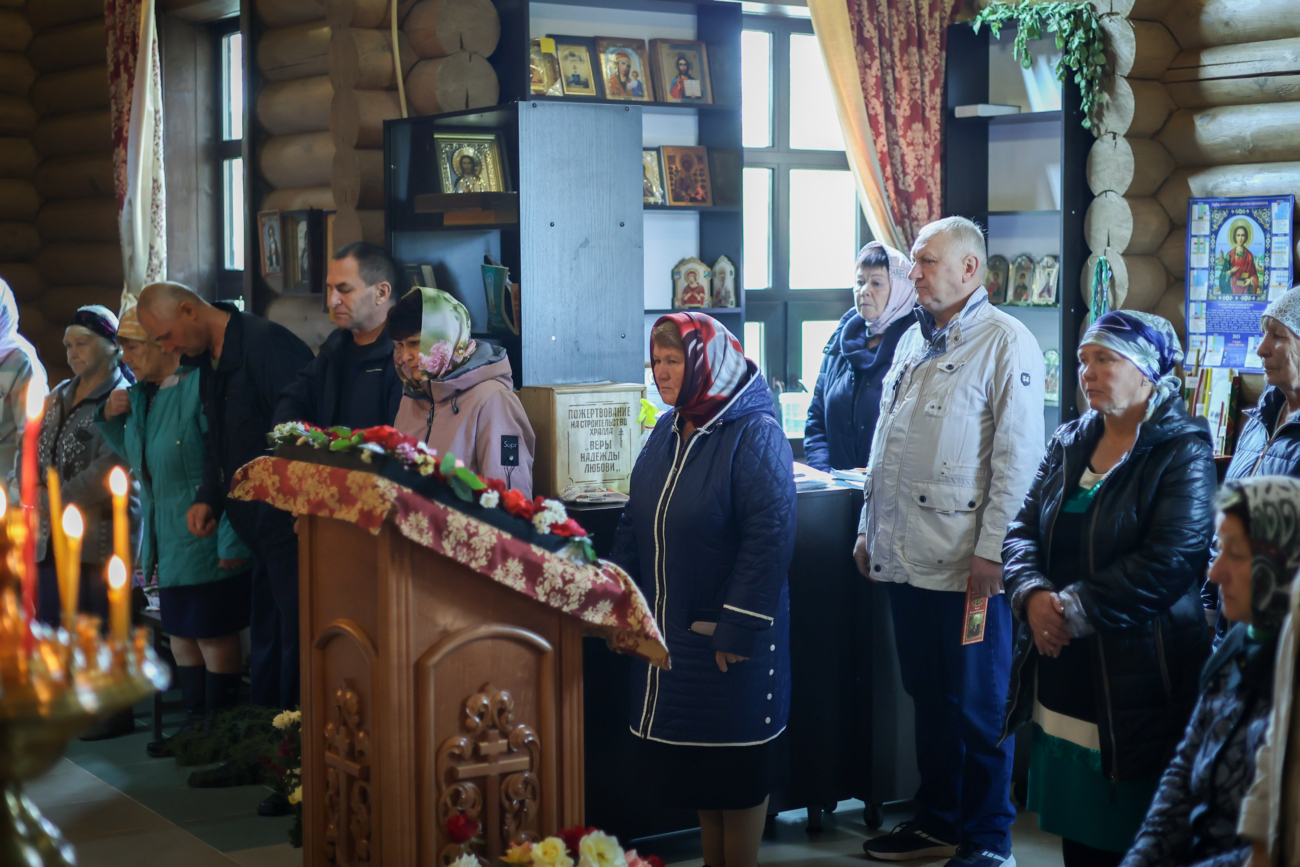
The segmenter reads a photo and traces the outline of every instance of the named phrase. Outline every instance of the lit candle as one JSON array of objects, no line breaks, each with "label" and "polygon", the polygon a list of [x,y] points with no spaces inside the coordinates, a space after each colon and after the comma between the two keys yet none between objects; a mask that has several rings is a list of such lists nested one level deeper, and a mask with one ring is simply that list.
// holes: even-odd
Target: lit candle
[{"label": "lit candle", "polygon": [[[64,547],[66,543],[61,520],[50,520],[51,532],[49,543],[51,547],[56,566],[56,572],[58,576],[58,587],[63,588],[63,571],[65,562]],[[47,487],[50,513],[51,517],[63,515],[60,481],[57,471],[52,466],[47,469]]]},{"label": "lit candle", "polygon": [[122,562],[129,575],[131,566],[130,533],[128,510],[128,482],[127,475],[121,467],[114,467],[109,476],[109,486],[112,494],[114,526],[114,553]]},{"label": "lit candle", "polygon": [[127,641],[129,634],[130,619],[129,604],[129,591],[126,566],[116,554],[110,560],[107,571],[109,591],[111,638],[115,643]]},{"label": "lit candle", "polygon": [[[28,531],[23,551],[24,573],[22,577],[24,619],[29,628],[35,617],[37,588],[36,553],[36,543],[40,528],[38,489],[38,442],[44,410],[44,391],[35,379],[29,383],[26,394],[26,422],[23,438],[23,455],[21,479],[21,503],[24,509]],[[26,642],[30,651],[30,628]]]},{"label": "lit candle", "polygon": [[68,506],[63,513],[62,528],[65,537],[61,555],[63,561],[59,566],[60,592],[63,605],[65,626],[70,632],[74,629],[79,592],[80,568],[80,557],[84,527],[82,516],[75,506]]}]

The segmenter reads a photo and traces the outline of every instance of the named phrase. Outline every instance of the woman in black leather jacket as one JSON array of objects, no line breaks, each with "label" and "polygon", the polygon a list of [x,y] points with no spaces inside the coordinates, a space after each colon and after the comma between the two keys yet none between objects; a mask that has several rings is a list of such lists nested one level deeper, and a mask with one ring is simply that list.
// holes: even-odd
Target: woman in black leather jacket
[{"label": "woman in black leather jacket", "polygon": [[1034,719],[1028,802],[1043,829],[1062,836],[1065,866],[1118,864],[1143,819],[1161,773],[1181,735],[1197,696],[1198,674],[1210,648],[1197,590],[1208,561],[1215,481],[1211,442],[1205,423],[1188,416],[1173,369],[1183,355],[1170,323],[1151,314],[1122,311],[1104,315],[1086,332],[1079,349],[1080,377],[1092,411],[1058,429],[1018,518],[1009,526],[1003,550],[1005,583],[1019,627],[1003,736]]}]

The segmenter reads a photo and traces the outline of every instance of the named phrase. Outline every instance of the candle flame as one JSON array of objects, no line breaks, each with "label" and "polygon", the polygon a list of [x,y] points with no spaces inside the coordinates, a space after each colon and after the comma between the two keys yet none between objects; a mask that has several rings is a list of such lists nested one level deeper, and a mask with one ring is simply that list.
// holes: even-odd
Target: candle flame
[{"label": "candle flame", "polygon": [[3,517],[8,508],[7,495],[2,485],[0,488],[0,517]]},{"label": "candle flame", "polygon": [[109,476],[109,486],[112,493],[117,496],[122,496],[127,493],[128,483],[126,474],[120,466],[114,467]]},{"label": "candle flame", "polygon": [[26,416],[28,420],[35,420],[42,417],[44,410],[45,391],[38,382],[34,381],[29,383],[26,394]]},{"label": "candle flame", "polygon": [[119,590],[125,586],[127,580],[126,569],[124,564],[120,558],[115,555],[110,559],[107,572],[110,587],[115,590]]},{"label": "candle flame", "polygon": [[64,533],[71,538],[80,539],[84,531],[84,524],[82,516],[75,506],[70,505],[65,509],[62,520],[62,525]]}]

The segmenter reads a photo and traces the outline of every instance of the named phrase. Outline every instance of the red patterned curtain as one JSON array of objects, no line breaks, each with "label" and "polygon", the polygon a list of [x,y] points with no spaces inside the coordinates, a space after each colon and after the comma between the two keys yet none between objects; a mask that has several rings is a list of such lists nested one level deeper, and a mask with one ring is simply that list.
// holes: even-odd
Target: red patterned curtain
[{"label": "red patterned curtain", "polygon": [[[960,5],[960,0],[809,0],[814,22],[837,96],[848,147],[875,235],[906,250],[921,227],[941,216],[942,133],[946,32]],[[859,76],[856,82],[834,72],[837,61],[843,68],[846,49],[852,52]],[[861,111],[865,105],[865,125],[852,121]],[[870,213],[873,198],[886,213]],[[846,18],[851,46],[841,31]],[[871,142],[854,141],[859,135],[870,135]],[[860,151],[859,159],[853,159],[853,150]]]},{"label": "red patterned curtain", "polygon": [[114,175],[125,276],[125,291],[135,295],[148,283],[166,278],[165,183],[163,169],[163,128],[160,71],[153,0],[105,0],[108,66],[114,154]]}]

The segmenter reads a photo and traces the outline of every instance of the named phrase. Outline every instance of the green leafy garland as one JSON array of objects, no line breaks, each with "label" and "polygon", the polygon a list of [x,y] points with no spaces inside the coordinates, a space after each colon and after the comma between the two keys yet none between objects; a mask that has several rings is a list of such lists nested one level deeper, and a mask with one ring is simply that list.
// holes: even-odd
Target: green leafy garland
[{"label": "green leafy garland", "polygon": [[1105,97],[1100,85],[1106,62],[1102,32],[1096,12],[1089,2],[1011,2],[1007,0],[995,0],[992,4],[980,12],[973,22],[974,31],[978,33],[981,25],[987,23],[995,38],[1000,38],[1000,29],[1006,21],[1016,22],[1018,27],[1014,42],[1014,55],[1024,68],[1031,68],[1033,60],[1029,52],[1028,41],[1040,38],[1044,32],[1055,33],[1056,48],[1063,54],[1056,66],[1056,76],[1059,81],[1065,81],[1067,69],[1073,72],[1074,81],[1080,90],[1083,116],[1082,127],[1091,129],[1093,112]]}]

